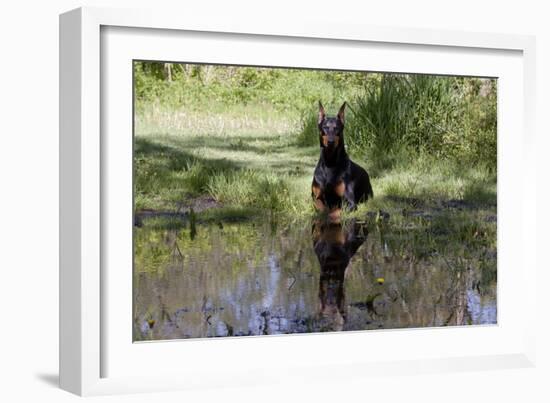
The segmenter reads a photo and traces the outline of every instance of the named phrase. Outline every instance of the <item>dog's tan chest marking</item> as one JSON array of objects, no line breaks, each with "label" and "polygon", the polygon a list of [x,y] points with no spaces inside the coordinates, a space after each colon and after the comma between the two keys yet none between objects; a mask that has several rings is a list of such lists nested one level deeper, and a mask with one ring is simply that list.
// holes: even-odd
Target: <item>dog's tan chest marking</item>
[{"label": "dog's tan chest marking", "polygon": [[[312,193],[314,200],[314,205],[317,210],[324,210],[326,207],[324,202],[322,198],[322,191],[320,187],[316,182],[312,186]],[[339,197],[343,197],[345,193],[346,188],[344,180],[340,180],[333,188],[333,192]],[[340,214],[339,208],[333,209],[329,212],[331,216],[332,215],[339,216]]]},{"label": "dog's tan chest marking", "polygon": [[339,181],[337,185],[335,187],[335,192],[339,197],[343,197],[345,193],[345,185],[344,181]]}]

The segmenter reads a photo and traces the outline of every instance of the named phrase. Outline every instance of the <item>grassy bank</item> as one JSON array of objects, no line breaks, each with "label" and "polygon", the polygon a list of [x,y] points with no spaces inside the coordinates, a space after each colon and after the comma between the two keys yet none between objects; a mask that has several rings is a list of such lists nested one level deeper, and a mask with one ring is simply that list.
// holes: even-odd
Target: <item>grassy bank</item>
[{"label": "grassy bank", "polygon": [[[224,209],[229,217],[268,212],[295,217],[313,213],[310,197],[311,176],[319,154],[318,145],[303,146],[291,119],[285,120],[284,114],[274,112],[268,116],[262,116],[261,108],[250,107],[245,111],[240,110],[228,111],[224,114],[164,110],[158,107],[149,109],[149,113],[138,116],[136,123],[135,154],[136,210],[187,211],[191,209],[205,216],[213,213],[201,208],[206,199],[214,209]],[[371,172],[375,198],[359,209],[359,214],[380,209],[389,211],[410,206],[433,208],[442,207],[454,200],[470,205],[496,207],[496,173],[482,165],[461,164],[450,159],[438,159],[426,154],[404,155],[390,169],[378,170],[370,157],[352,148],[351,157]]]},{"label": "grassy bank", "polygon": [[216,208],[224,208],[232,212],[264,210],[294,214],[304,214],[307,210],[307,182],[315,163],[316,151],[313,147],[300,148],[294,145],[292,123],[280,113],[274,112],[266,115],[261,107],[251,107],[244,110],[227,111],[223,114],[179,111],[168,111],[161,108],[152,108],[149,113],[139,116],[136,123],[135,151],[136,209],[151,209],[176,211],[187,208],[201,209],[198,203],[206,198],[214,199]]}]

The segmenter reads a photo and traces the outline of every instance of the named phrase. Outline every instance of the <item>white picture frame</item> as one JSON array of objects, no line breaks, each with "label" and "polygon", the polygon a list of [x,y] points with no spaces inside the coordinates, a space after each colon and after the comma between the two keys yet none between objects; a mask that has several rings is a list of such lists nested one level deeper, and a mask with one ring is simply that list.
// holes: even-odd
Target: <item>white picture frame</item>
[{"label": "white picture frame", "polygon": [[[527,36],[329,24],[319,21],[309,21],[299,25],[218,19],[148,10],[122,10],[98,8],[80,8],[60,16],[60,384],[62,388],[80,395],[123,393],[252,384],[326,378],[327,368],[341,378],[371,375],[375,373],[407,374],[429,372],[534,366],[534,318],[512,323],[513,302],[507,288],[515,276],[519,281],[536,277],[534,245],[525,234],[535,233],[534,199],[528,196],[535,187],[534,137],[533,120],[535,81],[534,38]],[[343,334],[260,337],[132,344],[124,327],[116,328],[128,302],[127,276],[112,277],[110,259],[118,259],[131,267],[127,253],[111,253],[108,240],[131,219],[131,210],[121,216],[108,214],[116,197],[111,194],[117,189],[128,189],[128,176],[120,175],[109,161],[111,153],[122,152],[131,157],[128,138],[108,136],[112,124],[119,125],[122,131],[131,129],[131,120],[126,119],[131,104],[115,101],[128,99],[128,81],[123,79],[121,88],[106,79],[117,67],[105,63],[105,57],[140,58],[132,54],[131,38],[141,34],[141,46],[155,60],[230,62],[227,55],[208,55],[210,44],[190,45],[195,51],[193,60],[165,56],[188,32],[193,38],[214,37],[213,41],[229,41],[233,38],[258,45],[258,50],[247,56],[241,51],[230,61],[242,64],[276,65],[259,48],[297,45],[305,55],[311,46],[330,46],[336,49],[353,48],[359,53],[374,48],[388,53],[394,67],[389,70],[380,64],[381,71],[397,71],[396,60],[408,52],[419,52],[431,61],[431,66],[409,57],[401,71],[481,75],[485,72],[502,71],[505,83],[499,89],[499,320],[498,326],[441,329],[358,332]],[[350,349],[375,344],[392,343],[403,346],[390,353],[387,349],[325,361],[316,360],[315,346]],[[535,312],[535,282],[524,281],[517,293],[523,301],[523,312]],[[231,368],[219,366],[214,370],[199,362],[206,355],[235,363]],[[293,56],[295,65],[301,67],[327,67],[307,59],[301,60],[297,51]],[[456,67],[437,63],[437,51],[457,60]],[[137,371],[135,363],[153,357],[151,363],[155,371]],[[271,355],[268,364],[254,364],[254,357],[263,352]],[[467,67],[457,61],[471,54],[478,61]],[[513,181],[523,191],[513,192],[500,184]],[[121,119],[109,120],[116,108],[122,108]],[[517,171],[501,163],[504,155]],[[475,347],[460,343],[466,339],[475,340]],[[517,242],[513,251],[500,248]],[[115,300],[113,290],[124,297]],[[184,353],[185,363],[175,358]],[[498,64],[502,55],[502,67],[487,67]],[[479,62],[486,56],[487,66]]]}]

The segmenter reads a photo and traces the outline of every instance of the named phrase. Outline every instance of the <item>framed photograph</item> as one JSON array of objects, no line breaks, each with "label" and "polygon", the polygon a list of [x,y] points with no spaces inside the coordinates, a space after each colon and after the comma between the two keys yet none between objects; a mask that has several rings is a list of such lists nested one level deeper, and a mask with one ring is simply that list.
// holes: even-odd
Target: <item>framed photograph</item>
[{"label": "framed photograph", "polygon": [[535,231],[534,201],[528,196],[534,187],[532,108],[534,89],[534,39],[524,36],[326,24],[321,21],[293,26],[175,15],[151,11],[84,8],[60,16],[60,382],[63,389],[85,395],[289,382],[298,374],[302,380],[390,373],[491,369],[534,365],[534,325],[528,315],[535,301],[535,264],[529,234]]}]

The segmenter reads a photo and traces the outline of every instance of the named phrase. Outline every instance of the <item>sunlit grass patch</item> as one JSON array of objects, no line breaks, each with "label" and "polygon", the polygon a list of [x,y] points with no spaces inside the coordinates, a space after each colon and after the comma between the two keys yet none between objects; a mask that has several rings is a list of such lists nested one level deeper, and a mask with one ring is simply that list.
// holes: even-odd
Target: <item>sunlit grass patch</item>
[{"label": "sunlit grass patch", "polygon": [[477,203],[496,204],[496,174],[487,170],[470,166],[465,166],[446,160],[439,160],[435,158],[421,158],[415,161],[410,157],[405,161],[399,164],[394,168],[386,171],[372,180],[376,198],[398,198],[410,200],[416,199],[424,205],[438,203],[450,200],[462,200]]},{"label": "sunlit grass patch", "polygon": [[192,110],[186,107],[176,109],[152,103],[142,107],[136,117],[136,127],[138,135],[144,135],[164,132],[176,136],[213,136],[225,138],[233,136],[256,136],[259,132],[281,135],[292,131],[297,123],[297,117],[278,111],[268,105],[232,106],[220,106],[211,105],[203,110]]}]

